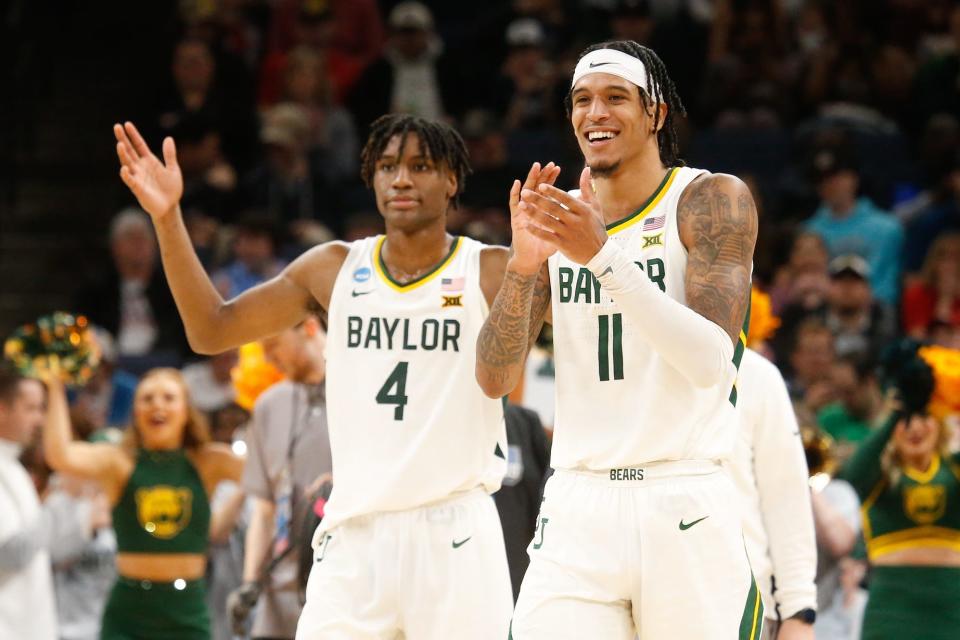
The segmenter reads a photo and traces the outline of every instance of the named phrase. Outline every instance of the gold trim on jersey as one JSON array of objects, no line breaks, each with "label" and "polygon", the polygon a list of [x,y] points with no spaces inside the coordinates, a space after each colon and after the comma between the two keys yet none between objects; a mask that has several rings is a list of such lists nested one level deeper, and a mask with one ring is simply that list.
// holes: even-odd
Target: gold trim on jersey
[{"label": "gold trim on jersey", "polygon": [[638,209],[628,216],[622,219],[606,225],[607,235],[612,235],[641,221],[656,207],[669,190],[678,172],[678,168],[674,167],[669,169],[664,178],[651,197]]},{"label": "gold trim on jersey", "polygon": [[939,454],[934,456],[927,471],[921,471],[912,467],[904,466],[903,471],[904,475],[920,484],[925,484],[931,481],[940,469],[941,463]]},{"label": "gold trim on jersey", "polygon": [[380,236],[374,249],[373,261],[376,272],[387,285],[398,292],[406,292],[417,288],[436,278],[452,261],[462,244],[462,237],[455,237],[449,252],[445,257],[426,273],[407,283],[399,283],[392,278],[382,258],[382,248],[387,236]]},{"label": "gold trim on jersey", "polygon": [[869,559],[874,559],[882,555],[905,549],[916,548],[946,548],[960,551],[960,531],[942,527],[925,525],[882,535],[875,538],[865,540]]}]

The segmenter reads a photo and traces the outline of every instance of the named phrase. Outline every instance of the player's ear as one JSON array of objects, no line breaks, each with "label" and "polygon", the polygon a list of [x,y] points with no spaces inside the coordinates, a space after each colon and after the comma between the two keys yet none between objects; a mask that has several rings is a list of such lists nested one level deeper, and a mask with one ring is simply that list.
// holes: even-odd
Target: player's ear
[{"label": "player's ear", "polygon": [[657,118],[657,122],[655,130],[652,130],[651,133],[656,133],[660,131],[663,127],[666,119],[669,108],[666,104],[662,103],[655,107],[659,113],[659,118]]},{"label": "player's ear", "polygon": [[446,190],[447,198],[452,200],[456,196],[458,189],[458,182],[457,178],[455,174],[451,169],[447,169],[446,174],[447,186]]},{"label": "player's ear", "polygon": [[321,329],[320,324],[316,316],[311,314],[307,316],[303,323],[304,330],[307,336],[311,338],[315,337]]}]

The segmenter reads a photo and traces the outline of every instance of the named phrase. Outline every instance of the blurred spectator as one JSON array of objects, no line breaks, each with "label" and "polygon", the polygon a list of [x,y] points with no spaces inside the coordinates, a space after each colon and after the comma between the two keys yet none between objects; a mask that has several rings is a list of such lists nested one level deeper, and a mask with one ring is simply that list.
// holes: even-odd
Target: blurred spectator
[{"label": "blurred spectator", "polygon": [[866,599],[857,587],[860,580],[846,580],[845,576],[858,571],[859,565],[848,557],[853,550],[860,532],[860,502],[854,489],[844,480],[832,479],[821,492],[815,491],[811,493],[818,548],[817,589],[818,612],[814,628],[817,640],[855,640],[860,637],[858,631]]},{"label": "blurred spectator", "polygon": [[309,116],[303,108],[294,104],[284,103],[276,106],[265,112],[260,136],[266,151],[264,161],[247,176],[244,187],[248,206],[262,209],[276,224],[285,224],[298,219],[315,219],[325,198],[320,195],[308,154],[308,139],[310,132]]},{"label": "blurred spectator", "polygon": [[310,129],[307,141],[312,166],[328,188],[333,188],[356,176],[359,150],[353,120],[347,111],[333,102],[331,88],[322,68],[322,58],[309,48],[299,47],[288,54],[284,78],[283,100],[301,106],[308,116]]},{"label": "blurred spectator", "polygon": [[926,62],[918,71],[915,80],[915,98],[922,118],[939,112],[955,114],[960,113],[960,86],[956,80],[960,72],[960,5],[954,5],[949,16],[949,31],[952,41],[952,49]]},{"label": "blurred spectator", "polygon": [[791,371],[786,379],[792,400],[801,402],[807,409],[816,412],[833,399],[834,392],[829,376],[835,357],[833,335],[827,327],[816,319],[809,319],[802,323],[796,331],[789,359]]},{"label": "blurred spectator", "polygon": [[[276,225],[272,220],[257,216],[248,216],[238,223],[233,242],[234,261],[212,275],[212,280],[218,291],[225,300],[231,299],[243,292],[278,275],[286,264],[277,257],[279,241]],[[223,382],[229,383],[229,375]]]},{"label": "blurred spectator", "polygon": [[443,44],[434,30],[433,15],[424,4],[411,0],[397,4],[388,16],[390,34],[384,53],[366,69],[349,97],[349,105],[363,138],[372,121],[385,113],[406,113],[434,120],[442,119],[447,113],[456,97],[453,92],[451,73],[442,57]]},{"label": "blurred spectator", "polygon": [[[182,374],[191,392],[191,398],[198,409],[209,414],[214,412],[232,403],[235,397],[235,392],[231,377],[231,369],[237,364],[238,354],[237,349],[231,349],[207,359],[189,365],[183,368]],[[233,440],[221,440],[214,435],[215,440],[230,443]]]},{"label": "blurred spectator", "polygon": [[866,354],[854,354],[841,355],[833,365],[829,375],[837,400],[821,409],[816,416],[820,426],[834,441],[836,449],[834,455],[842,461],[849,457],[854,445],[865,439],[881,418],[884,408],[883,396],[875,373],[873,360]]},{"label": "blurred spectator", "polygon": [[951,199],[950,173],[954,166],[957,153],[960,149],[960,123],[956,116],[948,114],[937,114],[927,121],[919,145],[919,168],[923,176],[923,189],[910,197],[897,203],[892,211],[908,229],[908,236],[905,248],[904,269],[908,272],[915,272],[919,267],[917,256],[921,261],[929,245],[924,244],[914,249],[911,243],[916,239],[909,236],[910,224],[929,207]]},{"label": "blurred spectator", "polygon": [[[257,399],[248,436],[249,456],[243,479],[244,488],[254,499],[246,541],[243,576],[244,584],[230,599],[232,614],[237,618],[243,606],[248,612],[254,601],[258,604],[251,635],[256,638],[293,640],[302,605],[297,578],[298,555],[309,546],[309,540],[298,539],[307,510],[313,506],[308,500],[318,481],[332,470],[325,400],[325,334],[317,317],[309,316],[302,324],[263,341],[264,355],[289,378],[270,387]],[[294,550],[267,572],[268,563],[292,546]]]},{"label": "blurred spectator", "polygon": [[87,316],[91,323],[99,325],[115,336],[119,366],[127,367],[138,358],[152,356],[156,361],[177,363],[188,350],[182,326],[164,274],[157,264],[158,249],[151,222],[146,214],[138,208],[126,208],[114,217],[110,227],[110,245],[113,261],[109,270],[94,283],[81,290],[74,303],[74,308]]},{"label": "blurred spectator", "polygon": [[920,276],[905,287],[902,304],[903,330],[911,337],[922,339],[927,338],[929,329],[934,322],[956,327],[960,325],[960,233],[947,233],[937,238],[926,257]]},{"label": "blurred spectator", "polygon": [[929,205],[917,213],[915,218],[907,228],[905,264],[907,270],[913,272],[919,270],[925,259],[926,255],[935,239],[944,233],[960,231],[960,149],[959,147],[947,170],[943,172],[943,176]]},{"label": "blurred spectator", "polygon": [[878,208],[866,197],[858,198],[859,176],[855,163],[847,148],[839,147],[818,149],[812,160],[812,168],[822,204],[807,224],[808,229],[820,234],[824,238],[831,255],[856,254],[864,258],[869,265],[871,286],[877,299],[888,305],[895,305],[898,299],[901,250],[904,237],[899,222],[888,213]]},{"label": "blurred spectator", "polygon": [[41,507],[36,489],[18,457],[23,447],[33,441],[44,420],[44,387],[39,381],[24,378],[5,365],[0,365],[0,485],[5,488],[0,493],[0,590],[0,637],[27,640],[57,640],[58,632],[51,567],[51,553],[65,555],[74,553],[85,545],[108,511],[95,508],[90,501],[55,501]]},{"label": "blurred spectator", "polygon": [[828,303],[821,316],[827,327],[834,333],[836,352],[840,355],[853,352],[870,353],[879,353],[896,334],[896,322],[891,308],[874,300],[871,289],[869,265],[857,255],[842,255],[832,260],[829,267],[831,282]]},{"label": "blurred spectator", "polygon": [[44,498],[45,508],[56,505],[64,509],[76,509],[86,501],[95,501],[104,515],[99,527],[95,528],[91,539],[80,548],[70,545],[62,550],[56,549],[51,551],[58,618],[59,640],[99,640],[102,616],[110,590],[116,578],[116,538],[110,525],[108,499],[95,484],[61,474],[55,474],[51,479],[48,491]]},{"label": "blurred spectator", "polygon": [[[278,0],[272,3],[273,18],[269,36],[271,52],[287,51],[302,43],[310,41],[310,37],[304,37],[303,26],[297,24],[315,16],[331,21],[324,45],[329,46],[332,57],[348,62],[359,72],[379,55],[383,46],[384,30],[379,7],[376,0]],[[348,90],[349,86],[338,86],[338,90]]]},{"label": "blurred spectator", "polygon": [[101,353],[100,364],[88,382],[76,392],[71,407],[75,424],[84,423],[91,425],[91,432],[104,428],[125,428],[130,422],[137,377],[117,367],[117,350],[112,336],[105,330],[99,327],[94,327],[93,331]]},{"label": "blurred spectator", "polygon": [[776,272],[770,294],[774,313],[781,313],[789,306],[796,305],[808,311],[817,308],[825,301],[829,291],[828,261],[829,257],[823,238],[816,233],[802,232],[794,239],[787,262]]},{"label": "blurred spectator", "polygon": [[527,548],[534,537],[543,488],[549,472],[549,445],[541,422],[535,411],[507,403],[504,412],[508,449],[506,457],[507,469],[501,488],[493,494],[502,526],[513,591],[513,597],[516,602],[524,574],[529,564]]},{"label": "blurred spectator", "polygon": [[159,128],[165,131],[175,130],[183,119],[191,115],[203,117],[207,122],[214,123],[224,152],[232,165],[240,169],[249,167],[256,151],[255,124],[256,120],[252,102],[241,98],[249,93],[239,88],[232,88],[224,86],[217,74],[216,62],[208,43],[198,38],[188,36],[175,45],[171,68],[173,85],[159,99],[157,107]]},{"label": "blurred spectator", "polygon": [[757,129],[779,128],[783,123],[788,95],[784,65],[786,23],[779,3],[737,3],[732,0],[719,0],[716,5],[709,41],[706,76],[702,91],[705,112],[717,127],[747,127]]},{"label": "blurred spectator", "polygon": [[469,155],[473,173],[469,176],[468,188],[461,197],[461,206],[468,209],[477,209],[498,208],[507,217],[505,194],[508,194],[513,181],[517,174],[507,163],[507,152],[506,139],[500,123],[495,115],[486,110],[474,109],[465,114],[460,127]]},{"label": "blurred spectator", "polygon": [[220,137],[215,124],[203,113],[184,115],[170,132],[177,145],[177,160],[183,176],[184,188],[181,205],[183,211],[192,215],[202,215],[222,220],[230,220],[236,205],[234,198],[237,181],[236,171],[223,157],[220,150]]},{"label": "blurred spectator", "polygon": [[494,100],[493,107],[503,119],[506,130],[524,129],[529,130],[541,129],[558,120],[557,105],[561,103],[562,93],[554,89],[558,79],[546,48],[546,36],[541,23],[532,18],[521,18],[510,23],[504,36],[508,49],[501,71],[501,76],[490,97]]},{"label": "blurred spectator", "polygon": [[[337,2],[334,10],[326,0],[286,0],[275,6],[274,23],[277,41],[263,61],[258,94],[258,103],[265,107],[273,105],[282,99],[285,75],[289,66],[289,51],[300,48],[309,50],[319,57],[319,65],[326,77],[324,84],[329,84],[330,100],[338,104],[342,102],[352,89],[364,68],[379,53],[382,30],[376,6],[370,13],[369,0],[348,0]],[[364,40],[371,31],[375,31],[376,44],[361,44],[362,51],[356,56],[336,46],[338,39],[354,37]],[[371,18],[365,24],[353,25],[347,31],[337,17],[337,13],[350,15],[350,22],[367,13]]]}]

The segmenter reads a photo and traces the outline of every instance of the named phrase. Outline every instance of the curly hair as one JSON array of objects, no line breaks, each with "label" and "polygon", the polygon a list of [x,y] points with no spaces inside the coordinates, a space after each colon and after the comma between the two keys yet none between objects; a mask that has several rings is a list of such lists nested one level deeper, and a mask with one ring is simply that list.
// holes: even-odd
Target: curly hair
[{"label": "curly hair", "polygon": [[465,188],[466,178],[472,171],[466,146],[460,134],[449,125],[406,114],[391,114],[380,117],[372,123],[370,133],[361,154],[361,177],[368,187],[372,186],[377,161],[394,136],[399,136],[401,140],[401,153],[410,133],[419,139],[424,154],[433,162],[444,165],[453,172],[457,180],[457,190],[453,198],[454,207],[459,207],[459,198]]}]

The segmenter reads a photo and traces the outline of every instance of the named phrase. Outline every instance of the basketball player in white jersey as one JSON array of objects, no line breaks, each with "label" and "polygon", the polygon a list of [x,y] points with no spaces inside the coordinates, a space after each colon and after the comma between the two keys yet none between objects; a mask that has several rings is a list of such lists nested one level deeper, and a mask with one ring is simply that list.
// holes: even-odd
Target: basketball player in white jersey
[{"label": "basketball player in white jersey", "polygon": [[513,252],[499,293],[478,341],[477,379],[492,398],[508,392],[522,375],[524,356],[549,310],[554,334],[557,400],[551,465],[557,470],[546,487],[530,561],[513,618],[512,635],[516,640],[604,638],[612,640],[726,640],[759,638],[764,613],[744,548],[737,495],[720,463],[731,454],[737,437],[736,375],[743,348],[757,220],[754,203],[746,186],[736,177],[679,166],[674,121],[684,110],[659,57],[631,40],[591,46],[576,64],[568,102],[572,126],[586,162],[578,192],[568,194],[549,185],[512,189]]},{"label": "basketball player in white jersey", "polygon": [[[163,142],[163,164],[154,156],[131,123],[115,126],[122,178],[154,220],[166,273],[193,349],[201,353],[215,353],[295,326],[314,308],[327,317],[327,401],[334,488],[314,540],[315,558],[296,638],[303,640],[487,639],[507,637],[512,597],[501,526],[490,494],[498,488],[505,471],[506,442],[500,401],[486,398],[473,377],[476,337],[503,277],[508,251],[446,234],[446,212],[462,191],[469,166],[463,141],[449,126],[408,116],[386,116],[374,123],[362,157],[362,176],[374,189],[387,234],[350,243],[330,242],[311,249],[273,279],[224,303],[204,272],[189,241],[178,203],[183,187],[172,138]],[[558,169],[551,165],[531,173],[528,186],[555,180]]]}]

